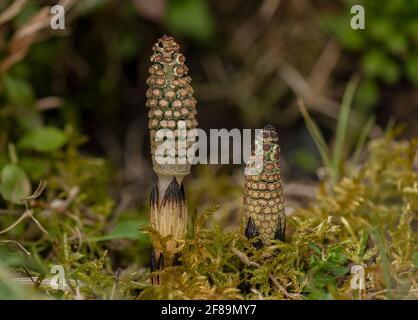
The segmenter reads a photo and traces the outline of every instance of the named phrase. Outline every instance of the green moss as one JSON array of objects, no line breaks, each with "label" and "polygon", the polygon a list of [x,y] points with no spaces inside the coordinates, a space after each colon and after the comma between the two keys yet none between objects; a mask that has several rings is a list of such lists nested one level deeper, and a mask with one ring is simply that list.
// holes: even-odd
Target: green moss
[{"label": "green moss", "polygon": [[277,242],[261,250],[254,249],[251,243],[235,232],[224,232],[214,221],[209,229],[203,227],[214,210],[210,209],[199,215],[194,227],[195,238],[184,241],[181,247],[181,266],[171,267],[159,273],[163,280],[162,286],[147,285],[144,277],[139,298],[168,299],[193,299],[197,298],[212,299],[255,299],[259,298],[270,299],[350,299],[356,296],[350,286],[351,277],[350,267],[355,264],[364,265],[367,278],[364,299],[393,297],[400,298],[415,298],[417,270],[412,260],[417,248],[416,236],[411,227],[417,207],[418,194],[417,189],[418,173],[412,169],[418,141],[397,142],[388,137],[370,142],[369,158],[357,173],[345,177],[330,190],[320,187],[317,199],[308,208],[299,210],[289,217],[290,239],[285,243]]},{"label": "green moss", "polygon": [[[351,265],[365,266],[366,288],[362,293],[362,299],[416,298],[417,287],[416,276],[417,235],[411,227],[416,221],[415,213],[418,209],[418,174],[414,167],[414,159],[418,144],[418,140],[396,141],[389,135],[369,143],[366,162],[358,168],[345,167],[346,176],[331,187],[326,180],[319,185],[317,197],[308,207],[297,210],[288,217],[287,243],[275,241],[269,246],[259,250],[236,229],[225,230],[215,216],[216,211],[226,210],[225,197],[239,204],[241,196],[234,187],[231,195],[226,193],[229,188],[224,182],[225,195],[206,193],[206,202],[217,198],[223,204],[196,214],[186,239],[179,244],[180,264],[158,272],[163,282],[160,286],[151,286],[148,264],[149,241],[145,241],[143,236],[133,239],[131,227],[125,237],[122,231],[115,237],[112,233],[119,220],[112,219],[113,203],[107,192],[108,181],[105,175],[96,175],[97,170],[104,170],[105,163],[79,155],[70,145],[52,167],[56,169],[51,177],[45,199],[32,203],[34,215],[49,234],[42,234],[31,219],[26,221],[26,228],[17,227],[10,231],[18,241],[32,252],[32,256],[26,258],[24,263],[19,259],[9,260],[8,268],[25,275],[23,264],[32,276],[51,277],[49,270],[52,265],[60,263],[64,268],[71,287],[64,292],[34,285],[36,292],[46,297],[70,299],[78,298],[99,299],[119,298],[129,299],[358,299],[358,290],[351,289]],[[142,226],[141,230],[163,245],[169,238],[162,239],[152,228]],[[68,199],[72,191],[67,186],[76,185],[80,188],[64,210],[57,205]],[[22,297],[33,297],[33,290],[27,291],[18,290]],[[138,212],[128,213],[123,219],[134,218],[138,219]],[[109,234],[113,235],[110,240],[93,241]],[[193,205],[201,206],[196,198]],[[85,170],[93,165],[95,170]]]}]

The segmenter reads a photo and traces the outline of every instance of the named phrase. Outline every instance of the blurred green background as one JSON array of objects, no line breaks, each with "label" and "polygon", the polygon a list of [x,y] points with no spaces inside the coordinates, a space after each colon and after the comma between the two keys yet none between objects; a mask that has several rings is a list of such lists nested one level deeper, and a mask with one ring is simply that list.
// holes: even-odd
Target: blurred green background
[{"label": "blurred green background", "polygon": [[[47,126],[62,129],[69,125],[87,138],[82,151],[108,158],[117,168],[134,170],[125,176],[134,181],[148,176],[143,171],[149,171],[148,143],[146,134],[145,81],[152,44],[164,33],[173,34],[181,45],[190,67],[199,106],[200,128],[257,128],[271,122],[279,128],[284,154],[285,170],[295,176],[312,176],[320,162],[295,102],[296,95],[302,97],[313,115],[332,137],[343,91],[351,75],[358,74],[361,78],[353,107],[359,116],[350,133],[352,139],[356,139],[362,123],[373,114],[377,117],[377,126],[384,127],[390,118],[407,125],[407,136],[417,135],[416,120],[418,69],[418,1],[360,1],[366,11],[366,30],[351,30],[350,25],[352,1],[242,1],[175,0],[135,1],[86,0],[82,1],[68,1],[65,30],[52,31],[46,26],[36,27],[37,15],[46,4],[54,5],[57,1],[24,1],[14,18],[2,24],[0,54],[2,63],[0,120],[1,126],[0,153],[4,159],[9,141],[16,143],[29,132]],[[2,10],[12,2],[3,0]],[[29,29],[28,34],[21,36],[21,32]]]}]

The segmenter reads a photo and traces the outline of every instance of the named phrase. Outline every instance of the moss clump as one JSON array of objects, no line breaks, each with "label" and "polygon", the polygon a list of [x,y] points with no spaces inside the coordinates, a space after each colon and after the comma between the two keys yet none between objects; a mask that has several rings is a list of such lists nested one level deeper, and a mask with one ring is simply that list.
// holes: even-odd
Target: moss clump
[{"label": "moss clump", "polygon": [[[328,180],[321,182],[316,199],[307,208],[299,209],[287,218],[286,242],[275,240],[258,251],[252,243],[261,240],[256,237],[248,240],[237,230],[225,231],[213,216],[218,207],[211,208],[197,215],[187,238],[179,241],[176,250],[179,254],[180,265],[172,266],[151,274],[146,267],[150,262],[144,258],[151,248],[143,233],[137,232],[138,238],[133,238],[130,230],[123,229],[130,224],[134,229],[147,221],[119,224],[110,214],[112,206],[108,196],[95,203],[92,199],[105,190],[107,184],[89,175],[83,177],[79,174],[90,160],[70,152],[57,161],[57,173],[49,184],[47,198],[41,204],[49,203],[47,199],[66,198],[70,192],[60,189],[60,171],[69,173],[67,181],[73,181],[81,190],[64,211],[54,212],[53,218],[37,203],[30,204],[33,212],[50,235],[43,235],[30,220],[26,223],[29,229],[15,228],[11,231],[17,240],[31,251],[32,256],[24,259],[1,246],[2,264],[7,263],[9,269],[23,276],[29,273],[33,277],[48,278],[50,265],[61,264],[64,268],[71,287],[64,292],[46,288],[35,281],[32,290],[15,290],[12,297],[21,298],[44,297],[48,298],[123,299],[359,299],[358,290],[353,290],[350,284],[353,276],[350,272],[352,265],[364,265],[366,288],[362,292],[361,299],[417,298],[417,235],[413,228],[418,208],[418,174],[415,161],[418,140],[398,142],[388,135],[380,139],[371,141],[368,148],[368,156],[363,165],[355,169],[346,168],[345,176],[331,188]],[[4,268],[0,265],[0,295],[16,287],[8,278]],[[162,238],[152,229],[144,228],[154,242],[160,242],[162,249],[170,237]],[[149,279],[156,274],[163,278],[162,285],[153,286]],[[82,190],[95,185],[94,196]],[[137,217],[139,213],[131,213],[132,217]]]},{"label": "moss clump", "polygon": [[194,227],[194,238],[183,241],[179,249],[181,266],[171,267],[159,273],[165,280],[161,286],[146,285],[146,280],[139,285],[141,292],[138,298],[167,299],[319,299],[349,299],[358,298],[358,290],[351,289],[351,266],[355,264],[364,265],[367,286],[362,292],[362,299],[391,298],[417,298],[416,267],[417,237],[412,228],[418,206],[418,173],[414,169],[414,160],[418,144],[418,140],[398,142],[387,136],[369,143],[369,156],[364,165],[353,173],[345,177],[331,189],[327,190],[324,183],[319,189],[317,200],[307,208],[296,211],[289,219],[288,239],[286,243],[274,241],[262,250],[255,249],[250,241],[235,232],[224,233],[219,225],[215,223],[208,229],[203,227],[215,209],[208,210],[197,217]]}]

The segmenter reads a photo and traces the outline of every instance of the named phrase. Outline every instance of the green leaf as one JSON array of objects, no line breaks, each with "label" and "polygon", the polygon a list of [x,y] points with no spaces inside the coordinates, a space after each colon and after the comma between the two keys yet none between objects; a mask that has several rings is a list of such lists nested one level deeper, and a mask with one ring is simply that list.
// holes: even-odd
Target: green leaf
[{"label": "green leaf", "polygon": [[31,186],[30,181],[25,172],[21,168],[14,164],[7,164],[2,170],[0,186],[0,192],[4,199],[12,202],[17,204],[21,204],[21,200],[27,198],[31,193]]},{"label": "green leaf", "polygon": [[10,160],[6,152],[2,152],[4,153],[0,153],[0,170],[7,164],[11,161]]},{"label": "green leaf", "polygon": [[413,254],[412,259],[413,263],[416,268],[418,268],[418,251],[415,251]]},{"label": "green leaf", "polygon": [[169,0],[168,5],[166,19],[166,23],[171,30],[176,33],[180,33],[201,41],[208,41],[213,36],[215,27],[214,18],[208,5],[205,0]]},{"label": "green leaf", "polygon": [[343,254],[342,249],[342,248],[338,246],[331,249],[330,250],[327,260],[333,263],[335,263],[341,265],[346,263],[347,261],[347,257]]},{"label": "green leaf", "polygon": [[370,29],[370,35],[375,39],[383,41],[386,43],[388,38],[394,36],[394,37],[399,36],[395,30],[392,21],[388,19],[381,19],[373,21],[373,23],[368,24]]},{"label": "green leaf", "polygon": [[22,169],[26,172],[27,172],[30,179],[35,182],[37,181],[44,180],[46,177],[51,166],[51,162],[46,159],[35,157],[24,157],[19,160],[19,164]]},{"label": "green leaf", "polygon": [[51,152],[55,151],[59,149],[65,145],[67,141],[67,137],[65,133],[57,128],[51,127],[44,127],[42,128],[36,129],[29,132],[19,141],[18,146],[24,149],[31,149],[42,152]]},{"label": "green leaf", "polygon": [[366,79],[360,83],[358,88],[356,94],[355,100],[357,105],[358,105],[357,110],[366,116],[371,114],[375,111],[373,107],[377,104],[379,97],[379,89],[376,83],[373,79]]},{"label": "green leaf", "polygon": [[144,241],[148,241],[148,238],[145,234],[138,230],[138,227],[147,223],[147,221],[143,220],[135,219],[132,219],[119,222],[111,232],[106,235],[98,237],[90,238],[89,240],[94,242],[103,241],[122,239],[140,240]]},{"label": "green leaf", "polygon": [[384,65],[384,67],[382,67],[381,76],[382,80],[387,84],[392,85],[396,84],[399,80],[401,76],[401,72],[400,68],[397,63],[393,60],[391,59],[387,59]]},{"label": "green leaf", "polygon": [[25,256],[20,254],[20,252],[11,249],[2,245],[1,247],[0,245],[0,261],[2,261],[3,265],[8,267],[13,266],[20,266],[25,262],[26,258]]},{"label": "green leaf", "polygon": [[409,34],[410,34],[411,37],[417,37],[418,35],[418,20],[414,19],[416,20],[412,20],[405,23],[405,32]]},{"label": "green leaf", "polygon": [[416,84],[418,84],[418,55],[416,55],[407,60],[405,67],[407,76],[410,81]]},{"label": "green leaf", "polygon": [[363,62],[363,66],[365,71],[369,76],[376,77],[380,78],[388,84],[393,84],[397,82],[401,76],[399,67],[393,59],[387,56],[382,52],[377,50],[373,50],[368,53],[364,56]]},{"label": "green leaf", "polygon": [[314,243],[309,243],[308,245],[310,249],[311,249],[319,256],[323,255],[322,254],[322,252],[318,245],[317,245]]},{"label": "green leaf", "polygon": [[32,129],[41,126],[42,122],[41,118],[34,106],[35,95],[33,90],[29,83],[25,80],[21,78],[9,76],[5,76],[3,79],[4,88],[8,99],[8,103],[13,107],[14,113],[15,116],[20,125],[27,129]]},{"label": "green leaf", "polygon": [[320,273],[315,274],[314,279],[314,286],[318,288],[323,288],[327,285],[336,283],[335,282],[335,277],[331,275],[322,272],[318,272]]},{"label": "green leaf", "polygon": [[323,266],[323,268],[329,272],[333,273],[336,276],[342,276],[346,274],[349,270],[350,269],[346,266],[339,265],[339,264],[327,261],[326,261]]},{"label": "green leaf", "polygon": [[10,102],[15,105],[31,105],[34,100],[34,93],[32,88],[29,83],[22,79],[9,76],[5,76],[3,80],[7,96]]},{"label": "green leaf", "polygon": [[42,127],[42,120],[41,116],[37,111],[33,105],[16,105],[15,107],[14,105],[15,113],[15,118],[16,120],[19,124],[23,128],[27,130],[33,130],[33,129]]},{"label": "green leaf", "polygon": [[386,46],[389,51],[394,54],[401,54],[407,51],[408,47],[408,43],[406,38],[398,35],[399,36],[387,36],[386,39],[387,39]]},{"label": "green leaf", "polygon": [[379,51],[375,50],[367,52],[367,53],[363,58],[363,67],[366,73],[367,74],[371,76],[378,76],[380,73],[381,67],[382,69],[386,60],[384,54]]}]

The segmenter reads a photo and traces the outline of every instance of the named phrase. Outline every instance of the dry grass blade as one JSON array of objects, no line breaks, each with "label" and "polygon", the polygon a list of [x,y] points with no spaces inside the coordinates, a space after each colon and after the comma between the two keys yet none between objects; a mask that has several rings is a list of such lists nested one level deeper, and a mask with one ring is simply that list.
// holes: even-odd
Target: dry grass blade
[{"label": "dry grass blade", "polygon": [[14,240],[0,240],[1,243],[11,243],[17,245],[21,250],[25,252],[26,255],[30,256],[32,254],[27,250],[18,242]]},{"label": "dry grass blade", "polygon": [[357,164],[360,158],[361,153],[365,145],[367,138],[372,130],[373,127],[375,123],[375,118],[376,117],[372,116],[367,121],[362,130],[358,139],[354,153],[352,158],[352,162],[353,164]]},{"label": "dry grass blade", "polygon": [[[318,126],[314,120],[310,116],[302,99],[298,99],[298,103],[300,111],[306,123],[308,129],[319,151],[322,160],[324,165],[331,171],[331,164],[329,150],[324,138]],[[332,172],[329,173],[333,174]]]},{"label": "dry grass blade", "polygon": [[38,185],[37,189],[35,190],[33,194],[23,200],[30,200],[38,198],[42,193],[46,187],[46,183],[45,182],[41,180]]},{"label": "dry grass blade", "polygon": [[6,23],[11,20],[20,13],[27,2],[27,0],[16,0],[5,10],[3,12],[0,16],[0,26],[5,23]]},{"label": "dry grass blade", "polygon": [[4,234],[11,230],[27,217],[29,215],[28,211],[25,211],[15,222],[8,227],[2,230],[0,230],[0,235],[3,234]]},{"label": "dry grass blade", "polygon": [[42,225],[33,215],[32,211],[29,209],[29,205],[28,201],[36,198],[40,196],[45,188],[46,187],[46,183],[44,181],[40,181],[40,182],[37,188],[32,195],[22,200],[23,201],[25,202],[26,209],[24,213],[12,224],[8,227],[2,230],[0,230],[0,235],[8,232],[18,225],[18,224],[26,218],[29,217],[31,218],[42,232],[48,235],[49,234],[48,232]]},{"label": "dry grass blade", "polygon": [[[44,40],[47,38],[49,30],[45,30],[50,26],[50,6],[45,6],[27,20],[14,34],[9,45],[9,51],[6,57],[0,62],[0,72],[4,73],[11,67],[23,59],[26,55],[32,44],[40,40]],[[62,0],[57,4],[63,6],[67,10],[74,5],[77,0]],[[17,15],[27,2],[25,1],[17,7],[18,11],[15,9],[11,12],[16,14],[14,15],[7,15],[4,22],[8,21]],[[18,1],[17,1],[7,10],[11,10],[12,8]],[[5,11],[2,16],[6,13]]]},{"label": "dry grass blade", "polygon": [[350,81],[345,91],[340,111],[338,118],[336,134],[333,156],[332,163],[332,169],[334,173],[334,176],[338,181],[342,159],[342,155],[346,138],[347,129],[349,121],[351,107],[354,95],[359,79],[358,77],[353,77]]}]

